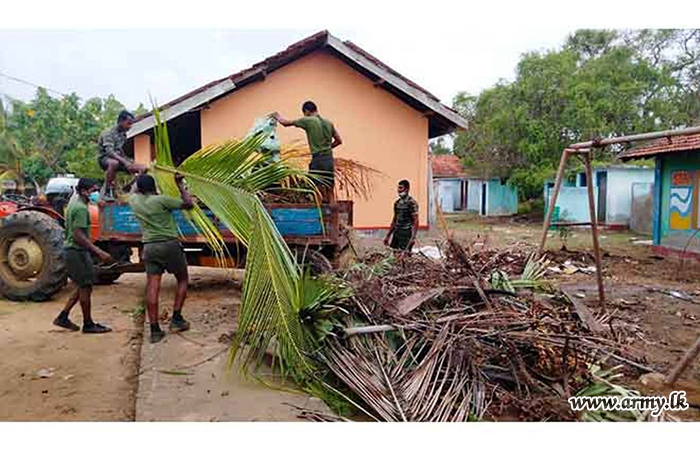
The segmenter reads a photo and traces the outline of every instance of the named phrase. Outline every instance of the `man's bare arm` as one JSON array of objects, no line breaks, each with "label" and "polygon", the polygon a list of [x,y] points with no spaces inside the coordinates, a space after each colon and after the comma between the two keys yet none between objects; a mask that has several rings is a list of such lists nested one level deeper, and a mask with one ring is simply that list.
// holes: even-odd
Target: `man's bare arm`
[{"label": "man's bare arm", "polygon": [[187,190],[184,185],[183,180],[184,176],[177,174],[175,178],[181,197],[183,201],[182,209],[188,210],[194,208],[194,201],[191,195]]},{"label": "man's bare arm", "polygon": [[272,112],[272,117],[280,124],[285,127],[294,126],[294,121],[292,121],[288,120],[281,116],[278,112],[274,112],[273,114]]},{"label": "man's bare arm", "polygon": [[396,222],[396,216],[394,213],[394,216],[390,225],[389,230],[384,240],[384,245],[389,245],[389,241],[391,237],[395,230]]},{"label": "man's bare arm", "polygon": [[339,134],[336,128],[334,126],[333,133],[333,141],[331,147],[332,148],[334,148],[342,144],[342,139]]},{"label": "man's bare arm", "polygon": [[96,255],[102,262],[110,262],[114,260],[111,255],[98,247],[88,238],[82,228],[77,228],[73,230],[73,237],[76,243],[82,247],[88,249],[92,253]]}]

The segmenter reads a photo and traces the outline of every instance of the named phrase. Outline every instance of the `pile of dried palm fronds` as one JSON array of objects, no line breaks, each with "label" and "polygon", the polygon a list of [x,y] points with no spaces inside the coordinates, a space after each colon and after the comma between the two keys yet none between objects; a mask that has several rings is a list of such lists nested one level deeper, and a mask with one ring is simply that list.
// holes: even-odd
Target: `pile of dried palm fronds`
[{"label": "pile of dried palm fronds", "polygon": [[446,258],[437,261],[418,255],[371,255],[341,275],[354,292],[344,305],[350,313],[346,315],[344,327],[327,339],[319,358],[336,380],[336,386],[366,414],[378,420],[400,421],[531,420],[573,420],[590,418],[575,415],[566,399],[596,382],[590,368],[607,358],[612,363],[633,358],[620,343],[623,336],[591,331],[577,305],[543,279],[548,261],[523,252],[483,251],[472,255],[449,238]]}]

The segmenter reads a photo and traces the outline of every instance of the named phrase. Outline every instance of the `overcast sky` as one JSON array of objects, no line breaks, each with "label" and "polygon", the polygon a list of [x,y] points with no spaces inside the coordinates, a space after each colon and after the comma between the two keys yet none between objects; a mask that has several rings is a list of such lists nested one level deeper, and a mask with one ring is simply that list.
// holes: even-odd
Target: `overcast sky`
[{"label": "overcast sky", "polygon": [[[130,109],[141,103],[149,105],[148,94],[152,94],[160,104],[211,81],[236,72],[257,62],[320,29],[292,30],[106,30],[84,31],[0,30],[0,73],[32,82],[65,93],[76,92],[82,99],[113,94]],[[500,79],[512,79],[519,56],[524,52],[559,47],[573,27],[525,27],[521,29],[485,28],[457,31],[435,27],[428,33],[419,33],[415,29],[397,30],[378,28],[330,29],[331,33],[344,40],[351,40],[418,84],[435,94],[447,105],[460,90],[475,93],[494,84]],[[26,100],[32,98],[36,88],[0,76],[0,94]]]}]

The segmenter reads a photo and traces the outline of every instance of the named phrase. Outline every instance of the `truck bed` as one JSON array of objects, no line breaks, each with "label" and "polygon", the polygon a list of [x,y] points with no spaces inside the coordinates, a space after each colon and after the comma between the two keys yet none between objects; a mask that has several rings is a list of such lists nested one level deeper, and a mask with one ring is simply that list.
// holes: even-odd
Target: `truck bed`
[{"label": "truck bed", "polygon": [[[342,201],[331,204],[322,204],[321,213],[315,204],[269,204],[265,205],[280,233],[288,244],[317,246],[336,245],[344,247],[345,236],[340,227],[352,227],[353,201]],[[127,203],[110,203],[100,207],[98,241],[115,241],[138,243],[141,238],[141,227]],[[182,240],[186,243],[202,243],[206,242],[186,219],[181,211],[174,211],[176,222],[183,236]],[[235,237],[211,212],[205,211],[219,229],[227,243],[236,243]]]}]

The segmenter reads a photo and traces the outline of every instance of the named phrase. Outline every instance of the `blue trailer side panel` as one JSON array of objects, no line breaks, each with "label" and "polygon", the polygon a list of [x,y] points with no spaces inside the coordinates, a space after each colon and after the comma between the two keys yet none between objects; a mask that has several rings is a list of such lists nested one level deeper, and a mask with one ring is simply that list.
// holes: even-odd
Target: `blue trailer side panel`
[{"label": "blue trailer side panel", "polygon": [[[318,209],[314,207],[302,208],[274,208],[269,212],[272,218],[282,236],[318,236],[323,234],[323,228],[322,219]],[[104,206],[101,212],[104,216],[104,226],[111,231],[118,233],[131,234],[141,234],[141,228],[136,218],[128,205],[120,204],[112,204]],[[175,220],[184,236],[193,236],[198,234],[197,230],[192,226],[181,211],[174,211]],[[207,216],[211,218],[223,232],[227,228],[217,221],[211,211],[206,211]]]}]

